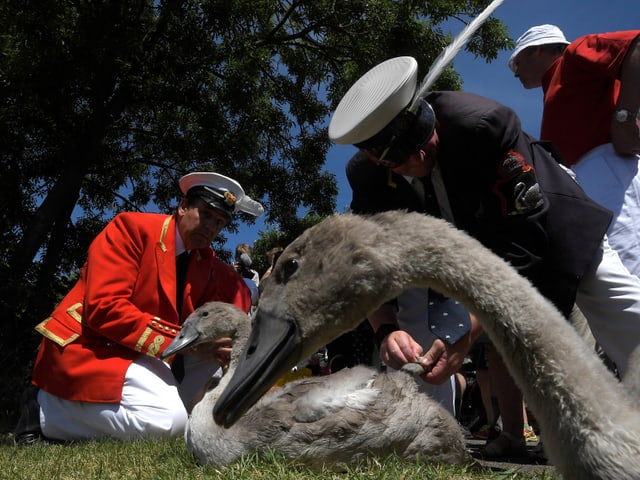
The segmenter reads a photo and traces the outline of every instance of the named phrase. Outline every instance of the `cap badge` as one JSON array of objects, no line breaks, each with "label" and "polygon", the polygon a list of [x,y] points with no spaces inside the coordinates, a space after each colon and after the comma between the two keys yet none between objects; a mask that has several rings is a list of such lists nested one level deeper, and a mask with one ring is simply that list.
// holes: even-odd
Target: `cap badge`
[{"label": "cap badge", "polygon": [[236,198],[232,193],[227,191],[228,192],[224,192],[224,202],[231,207],[234,207],[236,202]]}]

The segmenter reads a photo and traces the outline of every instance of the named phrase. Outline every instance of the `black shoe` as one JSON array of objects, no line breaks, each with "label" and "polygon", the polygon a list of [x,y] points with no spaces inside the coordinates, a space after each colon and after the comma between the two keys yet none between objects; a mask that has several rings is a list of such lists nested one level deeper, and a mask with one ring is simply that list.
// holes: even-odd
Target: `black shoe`
[{"label": "black shoe", "polygon": [[14,432],[14,443],[17,445],[29,445],[37,443],[47,443],[47,439],[43,436],[40,424],[40,406],[37,400],[37,396],[39,389],[32,385],[25,389],[22,395],[22,401],[21,414]]}]

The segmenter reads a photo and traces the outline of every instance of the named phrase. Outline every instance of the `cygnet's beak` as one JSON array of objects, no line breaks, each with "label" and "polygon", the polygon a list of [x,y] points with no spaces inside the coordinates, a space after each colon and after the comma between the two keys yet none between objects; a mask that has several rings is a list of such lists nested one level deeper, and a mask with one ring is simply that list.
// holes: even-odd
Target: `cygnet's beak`
[{"label": "cygnet's beak", "polygon": [[163,352],[160,356],[162,360],[185,349],[197,342],[200,336],[200,332],[189,322],[185,322],[182,327],[180,333],[173,340]]}]

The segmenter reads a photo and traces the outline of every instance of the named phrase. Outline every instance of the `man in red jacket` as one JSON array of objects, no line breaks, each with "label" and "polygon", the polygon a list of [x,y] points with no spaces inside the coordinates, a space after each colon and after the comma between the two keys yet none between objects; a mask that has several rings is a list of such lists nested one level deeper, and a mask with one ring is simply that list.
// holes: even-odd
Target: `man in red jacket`
[{"label": "man in red jacket", "polygon": [[518,39],[508,65],[526,89],[542,88],[544,96],[540,138],[552,142],[559,150],[566,166],[571,168],[584,191],[594,200],[613,212],[614,218],[608,230],[608,240],[630,272],[640,277],[640,123],[638,119],[640,109],[640,30],[623,31],[585,35],[571,42],[567,41],[562,31],[554,25],[539,25],[529,29]]},{"label": "man in red jacket", "polygon": [[174,215],[147,213],[123,213],[116,216],[92,242],[80,279],[49,317],[35,328],[43,337],[34,368],[32,386],[26,391],[21,416],[15,431],[15,443],[32,443],[44,439],[68,441],[109,437],[123,439],[152,436],[161,437],[182,434],[190,409],[198,399],[198,392],[209,378],[228,361],[231,339],[222,339],[215,344],[208,357],[185,357],[179,361],[181,372],[174,377],[168,365],[158,357],[179,332],[183,321],[196,308],[209,301],[222,301],[232,303],[248,312],[251,306],[250,292],[241,277],[225,263],[216,258],[210,244],[231,219],[234,212],[243,211],[257,216],[263,213],[262,206],[249,197],[235,180],[215,173],[197,172],[182,177],[179,181],[183,196]]},{"label": "man in red jacket", "polygon": [[[640,30],[621,31],[584,35],[570,42],[556,25],[545,24],[531,27],[519,37],[508,64],[510,69],[526,89],[543,88],[543,110],[539,138],[553,143],[580,185],[590,198],[613,212],[613,218],[607,230],[607,240],[629,272],[640,278],[640,124],[639,120],[640,102]],[[521,395],[514,382],[503,376],[501,381],[492,375],[492,384],[496,386],[503,424],[517,425],[511,431],[521,430],[522,421]],[[495,352],[490,351],[489,364],[506,372]]]}]

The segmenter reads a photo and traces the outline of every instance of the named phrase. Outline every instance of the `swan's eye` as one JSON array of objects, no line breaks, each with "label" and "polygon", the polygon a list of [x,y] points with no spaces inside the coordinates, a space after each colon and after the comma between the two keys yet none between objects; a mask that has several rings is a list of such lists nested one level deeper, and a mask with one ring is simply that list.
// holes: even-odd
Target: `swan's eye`
[{"label": "swan's eye", "polygon": [[201,316],[204,317],[208,316],[209,314],[209,312],[208,311],[204,311]]},{"label": "swan's eye", "polygon": [[294,274],[298,267],[298,263],[296,259],[289,259],[284,263],[283,268],[284,273],[287,278]]}]

